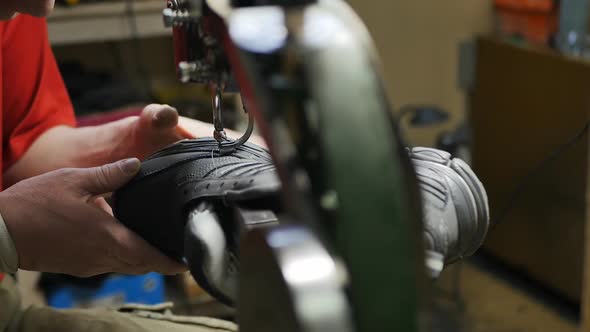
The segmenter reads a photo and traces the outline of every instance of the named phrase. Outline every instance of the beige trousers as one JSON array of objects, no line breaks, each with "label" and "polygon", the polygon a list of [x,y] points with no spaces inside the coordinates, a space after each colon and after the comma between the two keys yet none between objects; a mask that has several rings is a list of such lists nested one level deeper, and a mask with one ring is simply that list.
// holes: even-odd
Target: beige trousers
[{"label": "beige trousers", "polygon": [[171,310],[172,305],[168,303],[155,306],[135,305],[129,305],[114,309],[89,309],[59,310],[48,307],[39,307],[33,306],[26,309],[21,309],[20,297],[14,279],[7,275],[0,283],[0,332],[39,332],[43,331],[76,332],[80,331],[87,332],[123,332],[132,331],[161,332],[165,331],[176,332],[224,332],[237,331],[236,325],[230,322],[206,317],[189,317],[172,315]]}]

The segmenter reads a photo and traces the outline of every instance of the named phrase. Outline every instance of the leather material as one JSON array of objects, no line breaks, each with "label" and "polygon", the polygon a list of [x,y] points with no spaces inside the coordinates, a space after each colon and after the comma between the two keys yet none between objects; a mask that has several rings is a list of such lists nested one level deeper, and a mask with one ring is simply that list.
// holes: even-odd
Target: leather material
[{"label": "leather material", "polygon": [[183,239],[188,213],[201,202],[206,201],[219,205],[244,204],[251,204],[269,199],[277,200],[280,184],[268,152],[264,149],[251,143],[245,143],[230,155],[220,155],[217,142],[212,138],[200,138],[200,139],[180,141],[156,153],[143,162],[137,176],[114,194],[113,210],[116,218],[170,257],[179,261],[183,261],[184,253]]},{"label": "leather material", "polygon": [[468,165],[460,159],[454,158],[447,152],[440,150],[428,148],[414,148],[408,151],[416,172],[422,198],[424,217],[423,223],[426,248],[442,255],[445,263],[449,264],[457,260],[472,254],[480,247],[484,240],[488,230],[490,222],[488,200],[486,192],[482,184]]}]

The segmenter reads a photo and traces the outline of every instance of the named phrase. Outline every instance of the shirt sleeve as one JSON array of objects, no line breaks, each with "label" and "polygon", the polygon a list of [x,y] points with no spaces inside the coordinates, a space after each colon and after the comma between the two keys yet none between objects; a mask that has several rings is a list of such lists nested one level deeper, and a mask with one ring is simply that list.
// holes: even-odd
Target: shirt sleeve
[{"label": "shirt sleeve", "polygon": [[39,136],[52,127],[61,125],[74,126],[75,122],[73,108],[49,44],[46,21],[40,18],[36,18],[26,15],[20,15],[6,23],[2,39],[2,118],[3,170],[7,169],[21,157]]}]

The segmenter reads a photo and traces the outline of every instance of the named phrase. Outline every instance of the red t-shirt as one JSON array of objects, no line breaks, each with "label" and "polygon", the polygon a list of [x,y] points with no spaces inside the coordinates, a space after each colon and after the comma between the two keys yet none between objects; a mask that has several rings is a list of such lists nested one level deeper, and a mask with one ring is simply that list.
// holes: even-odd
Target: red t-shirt
[{"label": "red t-shirt", "polygon": [[50,128],[59,125],[76,125],[72,106],[49,44],[45,19],[36,18],[26,15],[19,15],[12,20],[0,22],[0,41],[1,45],[0,56],[0,128],[1,140],[0,179],[3,172],[15,163],[41,134]]},{"label": "red t-shirt", "polygon": [[59,125],[75,126],[75,119],[72,105],[55,61],[48,39],[46,23],[44,19],[36,18],[26,15],[20,15],[9,21],[0,22],[0,38],[2,49],[0,55],[0,128],[2,140],[0,166],[0,172],[5,171],[20,158],[38,137],[49,128]]}]

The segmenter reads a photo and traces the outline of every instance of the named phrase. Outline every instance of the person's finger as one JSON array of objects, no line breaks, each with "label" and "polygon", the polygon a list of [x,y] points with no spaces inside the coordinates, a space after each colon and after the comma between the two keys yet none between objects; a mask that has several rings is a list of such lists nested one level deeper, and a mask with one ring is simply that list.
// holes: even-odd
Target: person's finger
[{"label": "person's finger", "polygon": [[97,206],[102,210],[106,212],[110,215],[113,216],[113,213],[112,208],[105,199],[104,197],[99,196],[94,199],[93,203]]},{"label": "person's finger", "polygon": [[81,169],[79,171],[82,178],[80,185],[82,190],[90,194],[95,195],[107,193],[114,191],[121,187],[135,176],[139,170],[140,166],[140,161],[136,158],[129,158],[113,163],[91,168]]},{"label": "person's finger", "polygon": [[169,258],[148,243],[136,234],[119,224],[120,225],[113,225],[111,229],[116,240],[119,245],[116,251],[117,259],[124,263],[124,267],[127,271],[125,273],[142,274],[149,271],[154,271],[162,274],[169,275],[177,274],[186,271],[187,267]]},{"label": "person's finger", "polygon": [[142,124],[154,127],[160,129],[169,129],[175,127],[178,123],[179,116],[176,109],[168,105],[154,104],[150,104],[144,108],[140,116]]}]

